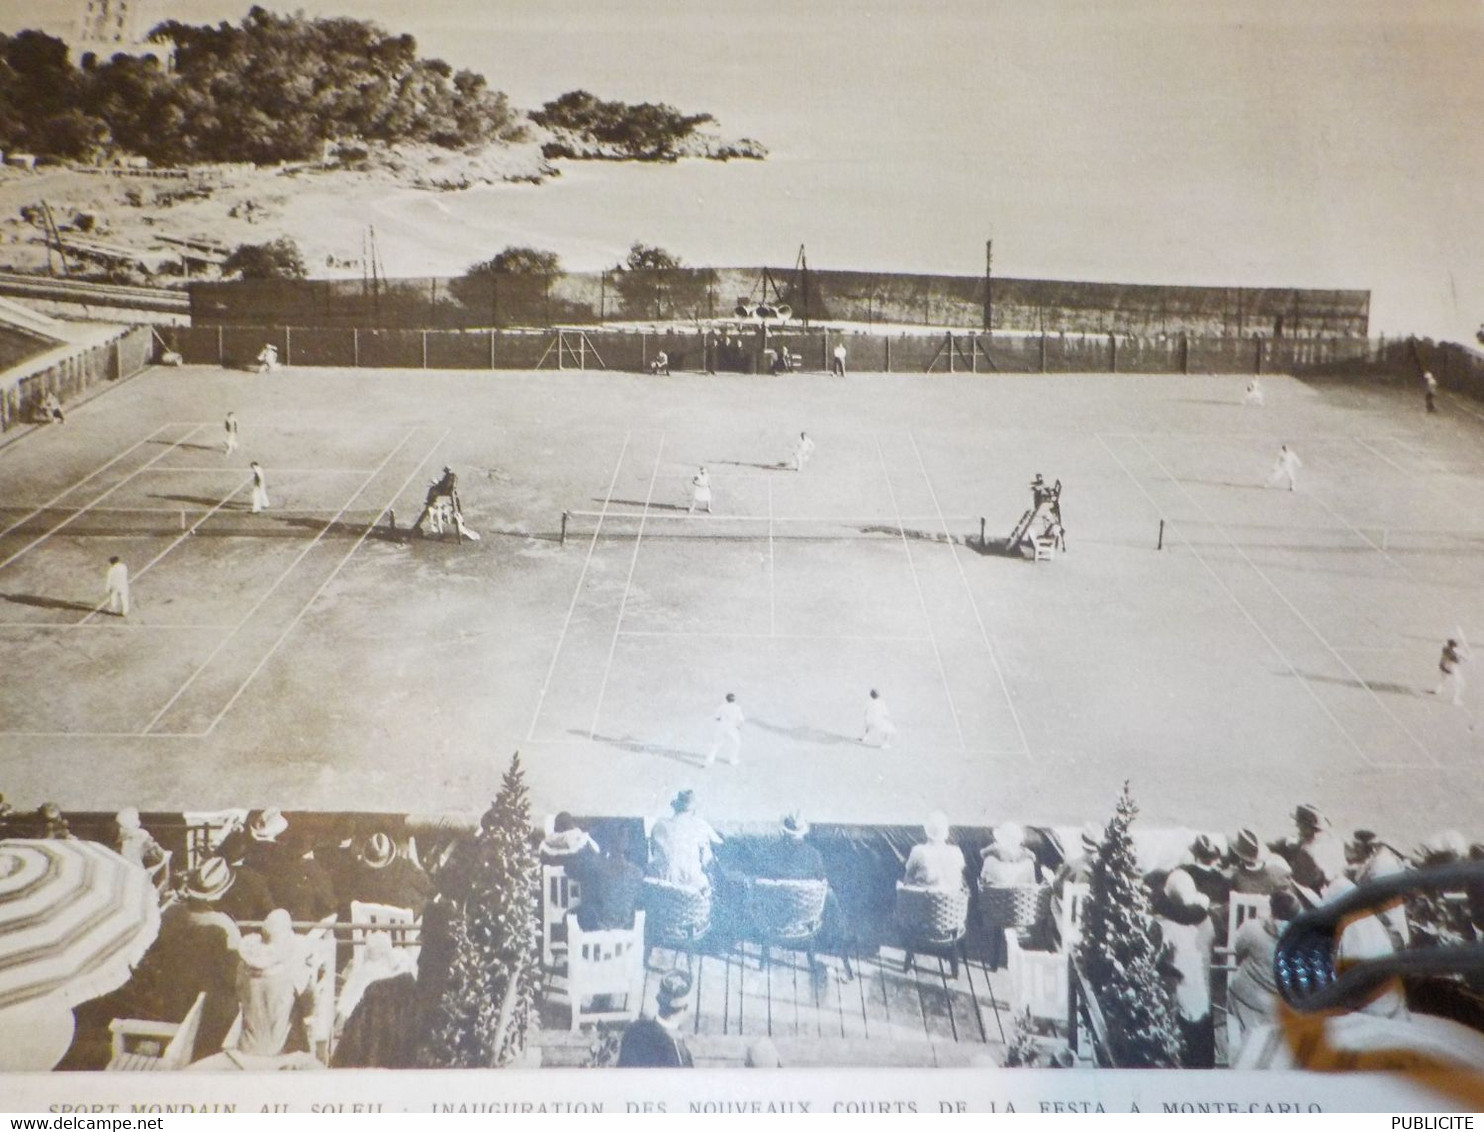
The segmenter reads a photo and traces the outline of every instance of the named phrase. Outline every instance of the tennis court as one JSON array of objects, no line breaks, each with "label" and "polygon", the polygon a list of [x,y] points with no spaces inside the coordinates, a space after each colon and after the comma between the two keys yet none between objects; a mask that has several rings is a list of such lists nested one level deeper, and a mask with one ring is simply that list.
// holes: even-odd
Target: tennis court
[{"label": "tennis court", "polygon": [[[1472,405],[1449,398],[1432,418],[1409,391],[1269,378],[1266,408],[1241,406],[1241,378],[1108,376],[730,377],[292,370],[266,376],[193,367],[148,372],[0,455],[0,660],[7,674],[0,729],[7,795],[79,807],[471,810],[487,801],[512,750],[523,751],[539,811],[656,812],[679,786],[698,786],[705,808],[736,821],[803,807],[814,820],[909,822],[938,807],[964,823],[1011,818],[1077,822],[1102,814],[1126,777],[1151,820],[1166,824],[1281,827],[1293,801],[1313,801],[1344,822],[1419,834],[1477,813],[1479,742],[1466,713],[1430,696],[1440,642],[1458,625],[1484,633],[1478,566],[1484,546],[1484,422]],[[986,552],[1028,505],[1033,473],[1063,480],[1069,553],[1039,564]],[[403,536],[444,463],[459,472],[464,515],[480,542]],[[715,706],[731,690],[748,716],[740,767],[703,767]],[[880,688],[900,733],[889,751],[857,743],[868,689]],[[127,620],[103,612],[103,570],[113,554],[130,565],[134,605]],[[1304,459],[1296,493],[1263,487],[1280,442]],[[250,514],[248,461],[264,465],[273,507]],[[714,513],[689,515],[691,476],[707,467]],[[225,456],[221,420],[231,408],[242,423],[242,450]],[[787,466],[801,428],[818,446],[802,473]]]}]

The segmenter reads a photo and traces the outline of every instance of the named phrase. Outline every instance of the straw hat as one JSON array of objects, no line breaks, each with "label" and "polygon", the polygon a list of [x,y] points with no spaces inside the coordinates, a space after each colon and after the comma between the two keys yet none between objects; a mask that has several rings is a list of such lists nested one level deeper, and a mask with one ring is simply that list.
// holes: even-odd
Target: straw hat
[{"label": "straw hat", "polygon": [[370,868],[379,869],[387,867],[395,859],[397,852],[391,838],[384,832],[377,831],[367,839],[360,853],[361,860]]},{"label": "straw hat", "polygon": [[263,811],[251,824],[249,832],[252,838],[259,841],[269,841],[276,840],[288,827],[288,823],[280,810],[276,808],[271,808]]},{"label": "straw hat", "polygon": [[231,887],[235,881],[235,875],[231,867],[224,858],[217,856],[208,859],[190,873],[183,887],[183,895],[189,899],[208,902],[220,899]]},{"label": "straw hat", "polygon": [[1261,861],[1265,854],[1263,845],[1257,834],[1251,828],[1243,828],[1237,833],[1232,842],[1232,850],[1239,861],[1251,867],[1256,867]]},{"label": "straw hat", "polygon": [[1208,834],[1201,834],[1192,843],[1190,847],[1190,853],[1195,862],[1204,865],[1211,865],[1217,863],[1221,858],[1222,852],[1213,839]]},{"label": "straw hat", "polygon": [[1300,804],[1293,813],[1293,819],[1300,829],[1309,830],[1318,830],[1329,824],[1321,812],[1314,806],[1310,804]]}]

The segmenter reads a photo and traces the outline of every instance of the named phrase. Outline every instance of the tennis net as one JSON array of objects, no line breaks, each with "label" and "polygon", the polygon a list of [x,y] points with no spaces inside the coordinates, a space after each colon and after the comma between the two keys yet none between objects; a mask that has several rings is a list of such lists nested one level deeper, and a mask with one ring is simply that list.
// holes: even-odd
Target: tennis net
[{"label": "tennis net", "polygon": [[173,537],[189,533],[195,537],[270,537],[293,538],[328,536],[360,537],[372,524],[388,525],[388,515],[382,510],[364,509],[340,511],[270,510],[255,515],[247,509],[199,507],[117,508],[0,508],[0,528],[7,542],[48,536],[111,537]]},{"label": "tennis net", "polygon": [[891,541],[911,540],[961,544],[980,536],[979,518],[930,516],[914,517],[877,516],[839,517],[753,516],[663,510],[627,511],[565,511],[561,517],[561,542],[605,540],[620,541],[651,540],[741,541],[795,540],[820,542],[868,540]]}]

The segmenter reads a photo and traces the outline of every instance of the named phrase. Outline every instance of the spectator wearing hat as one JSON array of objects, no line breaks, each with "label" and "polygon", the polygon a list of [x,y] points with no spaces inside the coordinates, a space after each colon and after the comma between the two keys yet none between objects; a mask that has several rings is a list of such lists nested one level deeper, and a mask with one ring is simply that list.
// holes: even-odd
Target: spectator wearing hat
[{"label": "spectator wearing hat", "polygon": [[[1237,932],[1232,948],[1236,968],[1228,987],[1229,1007],[1243,1034],[1259,1026],[1273,1022],[1278,1015],[1279,997],[1274,970],[1274,960],[1278,941],[1287,924],[1302,911],[1298,899],[1292,892],[1280,889],[1270,894],[1268,914],[1248,919]],[[1234,1059],[1236,1049],[1229,1052]]]},{"label": "spectator wearing hat", "polygon": [[1232,888],[1230,874],[1223,864],[1224,852],[1211,836],[1202,833],[1191,843],[1186,860],[1179,868],[1190,876],[1196,888],[1207,900],[1217,946],[1225,946],[1227,931],[1227,910]]},{"label": "spectator wearing hat", "polygon": [[405,948],[394,947],[387,932],[373,932],[367,937],[364,951],[347,973],[337,1004],[337,1025],[344,1027],[335,1046],[332,1065],[336,1068],[414,1068],[421,1035],[418,1023],[418,989],[416,983],[416,963]]},{"label": "spectator wearing hat", "polygon": [[658,989],[655,1014],[651,1017],[642,1017],[627,1026],[621,1040],[617,1066],[623,1068],[692,1068],[695,1064],[681,1031],[689,1010],[692,987],[691,975],[677,969],[663,976]]},{"label": "spectator wearing hat", "polygon": [[1298,834],[1290,855],[1294,883],[1315,893],[1321,892],[1330,881],[1343,874],[1346,866],[1343,847],[1333,833],[1329,821],[1314,806],[1305,804],[1297,807],[1293,816]]},{"label": "spectator wearing hat", "polygon": [[[1025,830],[1017,823],[1007,822],[993,828],[991,841],[981,852],[979,883],[981,899],[987,907],[1014,907],[1014,893],[995,891],[1020,889],[1037,884],[1036,862],[1033,854],[1025,844]],[[989,956],[987,960],[991,970],[1003,969],[1009,959],[1004,929],[1015,929],[1022,944],[1027,943],[1035,924],[1029,919],[1017,922],[1004,918],[987,920]],[[1010,901],[1008,905],[1003,902],[1008,897]]]},{"label": "spectator wearing hat", "polygon": [[1215,1049],[1210,980],[1214,929],[1211,922],[1209,901],[1197,888],[1191,875],[1181,867],[1169,873],[1163,892],[1163,909],[1155,921],[1162,940],[1161,968],[1172,983],[1181,1038],[1181,1065],[1185,1068],[1210,1068],[1214,1066]]},{"label": "spectator wearing hat", "polygon": [[817,848],[807,841],[812,826],[796,812],[781,818],[778,834],[759,847],[753,855],[752,874],[761,878],[781,880],[812,880],[825,879],[826,875],[823,859]]},{"label": "spectator wearing hat", "polygon": [[165,861],[165,852],[150,834],[143,829],[139,813],[136,808],[129,807],[119,811],[115,816],[115,830],[114,848],[124,858],[150,871],[159,867]]},{"label": "spectator wearing hat", "polygon": [[723,840],[707,821],[697,813],[694,792],[688,789],[679,792],[671,802],[672,814],[655,822],[650,837],[649,875],[673,884],[693,888],[709,888],[710,883],[707,871],[715,857],[713,847]]},{"label": "spectator wearing hat", "polygon": [[965,886],[966,861],[962,849],[949,841],[950,827],[946,814],[936,811],[929,815],[924,825],[927,840],[913,847],[906,860],[904,880],[907,885],[929,888],[955,890]]},{"label": "spectator wearing hat", "polygon": [[274,906],[287,910],[294,921],[319,921],[337,914],[338,902],[329,870],[316,859],[312,850],[297,839],[287,838],[284,844],[284,852],[273,873],[265,876]]},{"label": "spectator wearing hat", "polygon": [[596,854],[599,850],[595,841],[579,827],[570,813],[564,811],[555,815],[551,832],[545,836],[539,848],[542,865],[566,865],[580,855],[588,853]]},{"label": "spectator wearing hat", "polygon": [[1269,852],[1257,834],[1249,828],[1242,828],[1231,840],[1231,852],[1234,864],[1231,874],[1232,892],[1250,895],[1269,895],[1289,888],[1292,877],[1291,867],[1282,858]]},{"label": "spectator wearing hat", "polygon": [[222,910],[222,900],[235,886],[231,868],[219,858],[210,858],[185,877],[177,899],[162,911],[158,936],[140,964],[130,984],[129,1016],[173,1022],[181,1021],[200,993],[206,993],[197,1045],[198,1058],[219,1050],[236,1016],[238,1008],[235,985],[242,936],[233,918]]},{"label": "spectator wearing hat", "polygon": [[259,812],[250,818],[247,828],[247,836],[243,850],[242,864],[267,876],[271,874],[286,860],[293,856],[293,850],[285,836],[290,826],[280,809],[271,808]]},{"label": "spectator wearing hat", "polygon": [[344,873],[340,888],[343,913],[349,917],[349,901],[383,904],[411,910],[416,918],[420,918],[430,897],[433,885],[426,872],[403,854],[389,833],[378,831],[361,841],[354,862]]},{"label": "spectator wearing hat", "polygon": [[242,1024],[238,1048],[241,1052],[261,1056],[275,1056],[288,1052],[307,1052],[311,1047],[308,1023],[313,1017],[318,968],[303,939],[294,932],[290,915],[285,909],[274,909],[264,920],[260,934],[243,937],[236,986]]},{"label": "spectator wearing hat", "polygon": [[219,856],[207,859],[188,878],[185,893],[187,897],[209,895],[217,910],[230,917],[237,923],[262,921],[275,907],[266,880],[254,871],[243,868],[235,869]]},{"label": "spectator wearing hat", "polygon": [[626,930],[632,927],[642,888],[643,871],[626,857],[630,833],[625,825],[615,825],[611,833],[605,834],[606,847],[599,852],[585,852],[578,855],[566,866],[568,875],[579,884],[582,898],[576,913],[582,931]]}]

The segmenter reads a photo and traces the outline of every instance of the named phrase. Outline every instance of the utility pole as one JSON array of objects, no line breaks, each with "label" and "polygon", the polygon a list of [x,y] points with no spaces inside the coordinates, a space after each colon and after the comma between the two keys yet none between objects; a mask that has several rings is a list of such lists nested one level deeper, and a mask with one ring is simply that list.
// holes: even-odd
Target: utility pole
[{"label": "utility pole", "polygon": [[993,310],[992,242],[990,239],[986,244],[985,291],[983,322],[983,328],[986,333],[992,336]]}]

